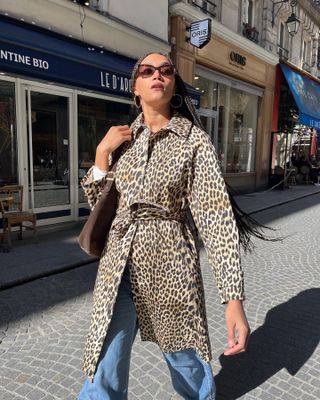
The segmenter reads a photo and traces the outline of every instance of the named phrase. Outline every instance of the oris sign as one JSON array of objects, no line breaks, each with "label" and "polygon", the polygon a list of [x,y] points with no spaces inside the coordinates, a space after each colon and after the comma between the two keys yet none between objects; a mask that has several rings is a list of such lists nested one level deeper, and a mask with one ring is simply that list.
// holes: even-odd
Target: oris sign
[{"label": "oris sign", "polygon": [[241,55],[242,54],[237,53],[233,51],[231,51],[229,55],[229,62],[230,64],[242,69],[244,69],[244,66],[246,66],[246,57]]},{"label": "oris sign", "polygon": [[210,41],[211,37],[211,19],[204,19],[206,20],[201,20],[190,24],[190,27],[186,29],[190,33],[190,37],[186,39],[190,44],[196,47],[201,49],[202,48]]}]

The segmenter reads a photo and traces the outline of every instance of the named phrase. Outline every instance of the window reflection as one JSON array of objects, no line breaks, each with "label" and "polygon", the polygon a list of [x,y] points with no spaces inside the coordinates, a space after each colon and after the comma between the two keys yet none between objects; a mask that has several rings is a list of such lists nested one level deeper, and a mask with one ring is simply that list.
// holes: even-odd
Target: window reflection
[{"label": "window reflection", "polygon": [[211,80],[205,78],[201,76],[195,76],[194,81],[194,87],[198,90],[201,95],[200,100],[200,108],[210,109],[215,110],[217,109],[217,99],[218,87],[217,83]]},{"label": "window reflection", "polygon": [[[29,152],[29,203],[31,207],[37,208],[70,204],[69,158],[69,106],[67,97],[34,91],[32,91],[30,95],[31,104],[30,105],[31,118],[32,160]],[[29,123],[28,126],[28,140],[30,140]],[[32,185],[31,175],[34,179]],[[27,147],[30,149],[30,142]]]},{"label": "window reflection", "polygon": [[208,124],[208,118],[204,115],[201,117],[204,127],[211,138],[213,143],[217,145],[217,152],[222,172],[227,173],[234,173],[253,172],[255,168],[255,152],[258,111],[258,96],[254,95],[242,90],[236,89],[228,85],[216,82],[198,75],[194,79],[194,87],[201,93],[200,104],[200,109],[207,109],[217,111],[218,125],[218,129],[216,133],[213,121],[215,119],[211,118],[212,122],[210,126]]},{"label": "window reflection", "polygon": [[255,158],[255,151],[258,105],[258,97],[249,93],[220,84],[219,113],[218,144],[218,154],[223,172],[229,173],[254,172]]},{"label": "window reflection", "polygon": [[[99,99],[81,95],[78,95],[78,163],[78,174],[79,182],[85,175],[90,167],[94,164],[96,148],[110,127],[114,125],[128,125],[134,120],[134,112],[131,105]],[[86,202],[82,189],[79,186],[79,202]]]}]

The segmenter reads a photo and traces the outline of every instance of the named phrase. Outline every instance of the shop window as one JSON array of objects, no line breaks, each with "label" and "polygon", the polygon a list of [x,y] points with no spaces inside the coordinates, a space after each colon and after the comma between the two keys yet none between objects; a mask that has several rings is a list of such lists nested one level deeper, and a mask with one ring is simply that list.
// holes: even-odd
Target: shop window
[{"label": "shop window", "polygon": [[312,44],[311,40],[303,40],[302,49],[302,68],[307,71],[310,72],[311,72],[311,58]]},{"label": "shop window", "polygon": [[217,151],[223,173],[236,173],[253,172],[255,164],[255,150],[258,108],[258,96],[221,84],[220,83],[219,114],[218,143]]},{"label": "shop window", "polygon": [[199,9],[204,13],[208,15],[213,18],[217,18],[217,11],[219,15],[219,6],[220,0],[210,1],[212,0],[188,0],[189,4],[190,3],[195,7]]},{"label": "shop window", "polygon": [[284,22],[280,22],[279,27],[278,51],[279,57],[282,60],[288,60],[289,56],[288,43],[288,32]]},{"label": "shop window", "polygon": [[253,0],[248,0],[248,22],[249,26],[253,26],[254,25],[253,20],[254,22],[254,11]]},{"label": "shop window", "polygon": [[259,33],[256,26],[255,25],[255,1],[253,0],[243,0],[242,3],[242,15],[243,31],[243,35],[248,39],[256,43],[258,43],[259,39]]},{"label": "shop window", "polygon": [[218,90],[217,83],[211,80],[205,78],[201,76],[195,76],[194,81],[194,86],[200,93],[201,94],[200,99],[200,108],[210,109],[213,110],[217,110],[217,96]]},{"label": "shop window", "polygon": [[11,82],[0,81],[0,185],[13,184],[18,182],[17,160],[17,149],[16,126],[15,99],[15,84]]},{"label": "shop window", "polygon": [[[132,107],[128,104],[110,101],[79,95],[78,98],[78,173],[79,183],[90,167],[94,164],[96,148],[100,141],[111,126],[116,125],[128,125],[133,121],[136,114]],[[82,189],[79,186],[79,202],[86,202]]]},{"label": "shop window", "polygon": [[30,208],[37,208],[58,206],[70,204],[70,187],[69,172],[70,168],[69,135],[69,103],[67,97],[46,93],[31,91],[30,96],[26,93],[27,110],[31,115],[31,125],[27,124],[29,157],[28,179],[29,183],[29,204]]}]

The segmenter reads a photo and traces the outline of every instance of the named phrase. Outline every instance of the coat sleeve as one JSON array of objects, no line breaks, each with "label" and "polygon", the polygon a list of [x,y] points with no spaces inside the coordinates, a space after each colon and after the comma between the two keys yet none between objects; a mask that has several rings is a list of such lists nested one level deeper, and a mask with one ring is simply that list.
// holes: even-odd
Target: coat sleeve
[{"label": "coat sleeve", "polygon": [[191,174],[188,187],[188,200],[191,212],[201,237],[204,243],[208,257],[209,262],[214,274],[221,302],[225,303],[232,299],[244,300],[244,294],[243,274],[240,261],[239,236],[235,220],[224,180],[221,174],[220,169],[214,148],[208,135],[201,131],[201,136],[194,152]]},{"label": "coat sleeve", "polygon": [[84,191],[86,198],[87,196],[88,203],[91,209],[92,210],[97,203],[101,196],[104,187],[108,180],[114,180],[115,174],[113,171],[109,171],[105,176],[100,179],[95,180],[93,173],[93,167],[91,167],[83,178],[80,183]]}]

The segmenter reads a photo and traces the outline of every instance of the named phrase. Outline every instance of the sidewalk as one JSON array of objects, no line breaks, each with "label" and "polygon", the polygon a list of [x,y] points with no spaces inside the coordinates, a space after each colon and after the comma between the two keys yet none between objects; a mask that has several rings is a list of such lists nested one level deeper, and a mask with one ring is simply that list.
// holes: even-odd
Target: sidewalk
[{"label": "sidewalk", "polygon": [[291,202],[308,196],[315,195],[320,193],[320,185],[296,185],[284,190],[268,190],[237,196],[235,197],[240,207],[245,211],[249,213],[256,213],[260,211]]},{"label": "sidewalk", "polygon": [[[14,235],[13,242],[13,247],[9,253],[0,252],[0,290],[4,289],[39,278],[60,272],[75,268],[81,265],[97,262],[97,259],[92,258],[85,254],[80,248],[77,241],[78,235],[83,225],[82,223],[71,223],[67,224],[60,224],[56,226],[40,227],[37,239],[35,240],[26,233],[24,233],[24,239],[20,242]],[[320,186],[313,185],[294,186],[289,189],[257,192],[238,196],[236,196],[236,200],[241,208],[250,213],[254,213],[299,199],[308,196],[320,194]]]}]

